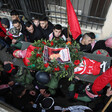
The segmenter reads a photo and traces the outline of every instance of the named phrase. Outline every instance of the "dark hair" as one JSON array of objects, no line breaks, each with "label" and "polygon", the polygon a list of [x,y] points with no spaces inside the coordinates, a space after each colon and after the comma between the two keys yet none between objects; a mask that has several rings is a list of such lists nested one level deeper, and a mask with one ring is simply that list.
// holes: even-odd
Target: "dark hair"
[{"label": "dark hair", "polygon": [[10,23],[8,19],[6,18],[2,18],[1,20],[1,24],[4,24],[8,26],[8,29],[10,27]]},{"label": "dark hair", "polygon": [[15,85],[12,89],[13,94],[17,96],[20,96],[25,89],[25,87],[21,85]]},{"label": "dark hair", "polygon": [[82,36],[85,37],[83,36],[88,35],[91,39],[95,39],[96,37],[94,33],[92,32],[88,33],[86,33]]},{"label": "dark hair", "polygon": [[20,21],[18,20],[14,20],[13,19],[12,24],[20,23]]},{"label": "dark hair", "polygon": [[40,21],[48,21],[48,17],[46,15],[42,15],[40,18]]},{"label": "dark hair", "polygon": [[39,20],[39,17],[38,16],[34,16],[33,18],[32,16],[32,20]]},{"label": "dark hair", "polygon": [[19,14],[16,10],[12,10],[10,13],[11,17],[13,15],[19,15]]},{"label": "dark hair", "polygon": [[27,21],[25,24],[26,27],[29,27],[33,24],[29,21]]},{"label": "dark hair", "polygon": [[54,27],[54,29],[62,30],[62,26],[60,24],[56,24]]}]

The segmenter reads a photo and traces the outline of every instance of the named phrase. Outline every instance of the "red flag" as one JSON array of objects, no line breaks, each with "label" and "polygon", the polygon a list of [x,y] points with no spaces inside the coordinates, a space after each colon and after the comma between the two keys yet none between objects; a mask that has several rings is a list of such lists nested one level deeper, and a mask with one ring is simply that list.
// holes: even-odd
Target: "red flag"
[{"label": "red flag", "polygon": [[79,23],[76,15],[74,9],[70,0],[66,0],[67,11],[68,23],[70,27],[70,30],[74,39],[75,41],[76,39],[81,33],[81,31]]}]

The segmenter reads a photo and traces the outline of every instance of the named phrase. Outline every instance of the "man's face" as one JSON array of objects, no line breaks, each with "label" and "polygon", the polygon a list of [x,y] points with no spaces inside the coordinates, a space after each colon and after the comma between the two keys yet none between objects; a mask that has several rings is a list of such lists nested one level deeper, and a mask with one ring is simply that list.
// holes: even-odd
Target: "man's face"
[{"label": "man's face", "polygon": [[18,15],[13,15],[11,16],[12,20],[12,21],[17,19],[18,21]]},{"label": "man's face", "polygon": [[33,20],[33,22],[37,28],[39,25],[39,20]]},{"label": "man's face", "polygon": [[84,38],[84,45],[88,45],[92,43],[92,39],[87,35],[85,35]]},{"label": "man's face", "polygon": [[58,38],[58,36],[59,38],[62,32],[62,30],[54,29],[53,32],[54,32],[54,36]]},{"label": "man's face", "polygon": [[12,25],[17,29],[20,30],[21,26],[20,23],[16,23]]},{"label": "man's face", "polygon": [[35,32],[34,31],[33,25],[29,26],[31,27],[26,27],[27,31],[31,33]]},{"label": "man's face", "polygon": [[8,28],[8,26],[4,24],[1,25],[5,28]]},{"label": "man's face", "polygon": [[40,25],[42,29],[46,29],[48,25],[48,21],[40,21]]}]

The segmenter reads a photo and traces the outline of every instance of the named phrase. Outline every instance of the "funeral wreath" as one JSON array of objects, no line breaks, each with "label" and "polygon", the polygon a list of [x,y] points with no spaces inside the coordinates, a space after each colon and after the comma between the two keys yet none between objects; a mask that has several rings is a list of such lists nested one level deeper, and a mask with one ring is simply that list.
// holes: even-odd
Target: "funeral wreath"
[{"label": "funeral wreath", "polygon": [[[83,53],[79,52],[79,48],[80,49],[78,42],[77,44],[76,41],[72,42],[72,44],[68,43],[66,45],[65,41],[61,40],[61,39],[57,41],[56,39],[55,41],[55,39],[51,41],[47,40],[47,41],[42,39],[42,40],[35,41],[32,45],[36,47],[37,48],[33,50],[31,54],[33,55],[29,58],[30,62],[29,64],[36,65],[32,67],[34,68],[32,69],[36,69],[36,70],[48,72],[48,73],[53,74],[58,78],[59,78],[59,79],[67,76],[68,78],[69,76],[69,81],[73,79],[74,75],[74,67],[78,66],[81,61],[81,54]],[[59,52],[60,49],[60,53],[57,54],[61,55],[60,54],[63,56],[57,58],[58,55],[54,55],[58,53],[55,52]],[[47,52],[46,50],[47,48]],[[52,52],[53,50],[53,54]],[[67,56],[68,54],[68,58]]]}]

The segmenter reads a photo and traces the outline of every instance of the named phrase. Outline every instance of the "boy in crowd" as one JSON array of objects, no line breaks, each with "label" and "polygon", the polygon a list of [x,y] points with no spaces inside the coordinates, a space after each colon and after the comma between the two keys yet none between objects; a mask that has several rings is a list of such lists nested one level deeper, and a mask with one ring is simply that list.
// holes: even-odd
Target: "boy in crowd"
[{"label": "boy in crowd", "polygon": [[20,21],[16,19],[17,20],[13,20],[12,23],[14,27],[15,28],[21,32],[21,33],[25,35],[26,33],[26,29],[24,24],[20,24],[22,23]]},{"label": "boy in crowd", "polygon": [[9,47],[11,43],[11,40],[14,38],[11,36],[9,36],[6,34],[9,29],[10,25],[9,20],[6,18],[2,18],[0,24],[0,43],[2,47],[1,49],[3,49],[5,47]]},{"label": "boy in crowd", "polygon": [[66,41],[66,39],[65,35],[62,34],[62,26],[59,24],[58,24],[54,26],[53,32],[49,35],[49,39],[50,41],[55,38],[57,40],[61,39],[65,41]]},{"label": "boy in crowd", "polygon": [[54,27],[52,23],[47,20],[49,19],[45,16],[42,16],[42,18],[40,18],[40,27],[42,28],[40,28],[42,31],[44,38],[44,39],[48,40],[49,38],[49,34],[53,31],[53,27]]},{"label": "boy in crowd", "polygon": [[42,39],[43,37],[42,31],[38,28],[37,28],[34,26],[33,25],[30,21],[26,22],[25,26],[26,25],[27,34],[26,34],[28,41],[33,43],[35,41]]},{"label": "boy in crowd", "polygon": [[40,23],[39,22],[39,18],[37,17],[32,17],[32,21],[33,23],[37,28],[41,26],[39,25]]},{"label": "boy in crowd", "polygon": [[12,10],[10,13],[12,21],[15,20],[19,20],[21,24],[24,24],[24,22],[21,17],[20,17],[18,12],[16,10]]}]

